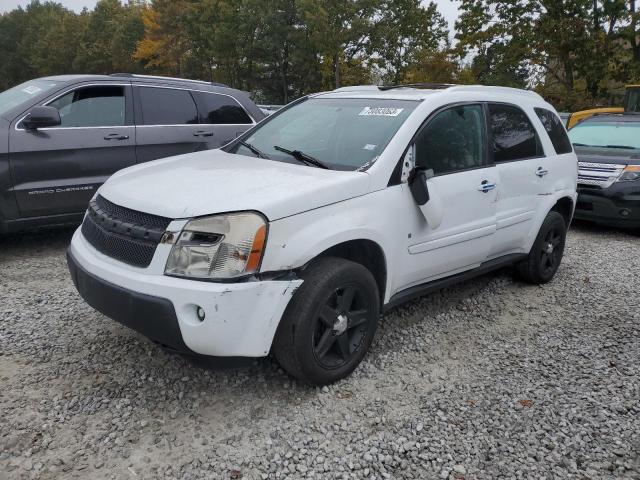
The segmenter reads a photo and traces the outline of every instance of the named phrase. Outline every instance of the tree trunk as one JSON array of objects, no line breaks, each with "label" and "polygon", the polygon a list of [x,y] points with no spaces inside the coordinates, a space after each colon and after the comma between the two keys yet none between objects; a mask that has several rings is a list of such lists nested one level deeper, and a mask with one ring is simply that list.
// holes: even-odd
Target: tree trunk
[{"label": "tree trunk", "polygon": [[339,53],[335,53],[333,57],[333,62],[334,84],[336,89],[337,89],[341,87],[341,77],[340,66]]}]

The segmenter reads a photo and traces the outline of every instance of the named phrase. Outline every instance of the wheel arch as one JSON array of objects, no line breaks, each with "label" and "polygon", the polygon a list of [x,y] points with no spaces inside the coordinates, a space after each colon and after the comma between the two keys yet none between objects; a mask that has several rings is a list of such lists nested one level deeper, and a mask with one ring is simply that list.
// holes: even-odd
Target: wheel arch
[{"label": "wheel arch", "polygon": [[566,227],[568,228],[571,222],[573,215],[575,205],[573,199],[568,196],[563,196],[558,199],[551,209],[550,211],[554,211],[559,213],[564,217]]},{"label": "wheel arch", "polygon": [[307,265],[318,259],[328,257],[336,257],[352,261],[361,265],[368,269],[373,276],[378,287],[381,306],[384,302],[387,283],[387,265],[386,256],[382,247],[376,242],[372,240],[363,238],[359,238],[341,242],[327,248],[312,258]]}]

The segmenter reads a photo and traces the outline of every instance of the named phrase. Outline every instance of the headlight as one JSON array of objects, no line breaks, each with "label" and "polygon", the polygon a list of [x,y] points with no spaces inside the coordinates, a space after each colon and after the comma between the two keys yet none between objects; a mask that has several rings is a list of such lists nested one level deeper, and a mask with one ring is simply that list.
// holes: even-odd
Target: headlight
[{"label": "headlight", "polygon": [[267,225],[265,219],[257,213],[245,212],[204,217],[189,221],[183,229],[171,250],[165,269],[165,274],[198,279],[230,279],[258,272],[266,241]]},{"label": "headlight", "polygon": [[617,181],[619,182],[640,180],[640,166],[629,165],[625,168],[623,172],[620,176]]}]

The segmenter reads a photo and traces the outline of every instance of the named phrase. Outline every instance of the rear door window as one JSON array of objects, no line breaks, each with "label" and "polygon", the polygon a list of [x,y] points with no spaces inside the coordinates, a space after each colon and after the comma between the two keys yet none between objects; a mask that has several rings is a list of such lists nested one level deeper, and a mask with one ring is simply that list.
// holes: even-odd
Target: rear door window
[{"label": "rear door window", "polygon": [[125,112],[126,108],[124,86],[103,86],[93,86],[81,88],[68,93],[48,103],[47,105],[58,109],[61,120],[60,126],[53,128],[76,127],[100,127],[125,126]]},{"label": "rear door window", "polygon": [[139,87],[138,92],[142,114],[142,125],[175,125],[198,124],[198,112],[194,101],[189,91],[171,88]]},{"label": "rear door window", "polygon": [[572,146],[565,129],[557,115],[549,110],[541,108],[534,108],[535,111],[542,123],[553,145],[555,150],[558,155],[572,152]]},{"label": "rear door window", "polygon": [[251,118],[240,104],[232,97],[225,95],[195,91],[197,92],[192,92],[196,100],[200,114],[200,122],[204,124],[252,124],[253,122]]},{"label": "rear door window", "polygon": [[542,149],[537,133],[526,113],[516,106],[501,104],[489,104],[490,125],[493,143],[492,148],[495,162],[502,162],[520,160],[543,156]]}]

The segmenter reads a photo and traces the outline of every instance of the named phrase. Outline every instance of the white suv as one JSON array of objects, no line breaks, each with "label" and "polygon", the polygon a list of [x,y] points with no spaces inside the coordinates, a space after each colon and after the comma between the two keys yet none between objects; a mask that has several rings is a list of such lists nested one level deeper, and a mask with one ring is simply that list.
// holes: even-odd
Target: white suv
[{"label": "white suv", "polygon": [[561,122],[553,108],[535,93],[498,87],[426,85],[421,87],[352,87],[306,97],[282,109],[223,148],[165,159],[121,170],[104,184],[91,202],[83,224],[74,235],[68,254],[69,268],[80,294],[94,308],[165,346],[183,352],[226,357],[261,357],[272,353],[289,373],[311,384],[324,385],[346,376],[360,363],[372,341],[381,312],[445,285],[511,264],[522,279],[538,284],[551,280],[559,266],[576,199],[577,161]]}]

